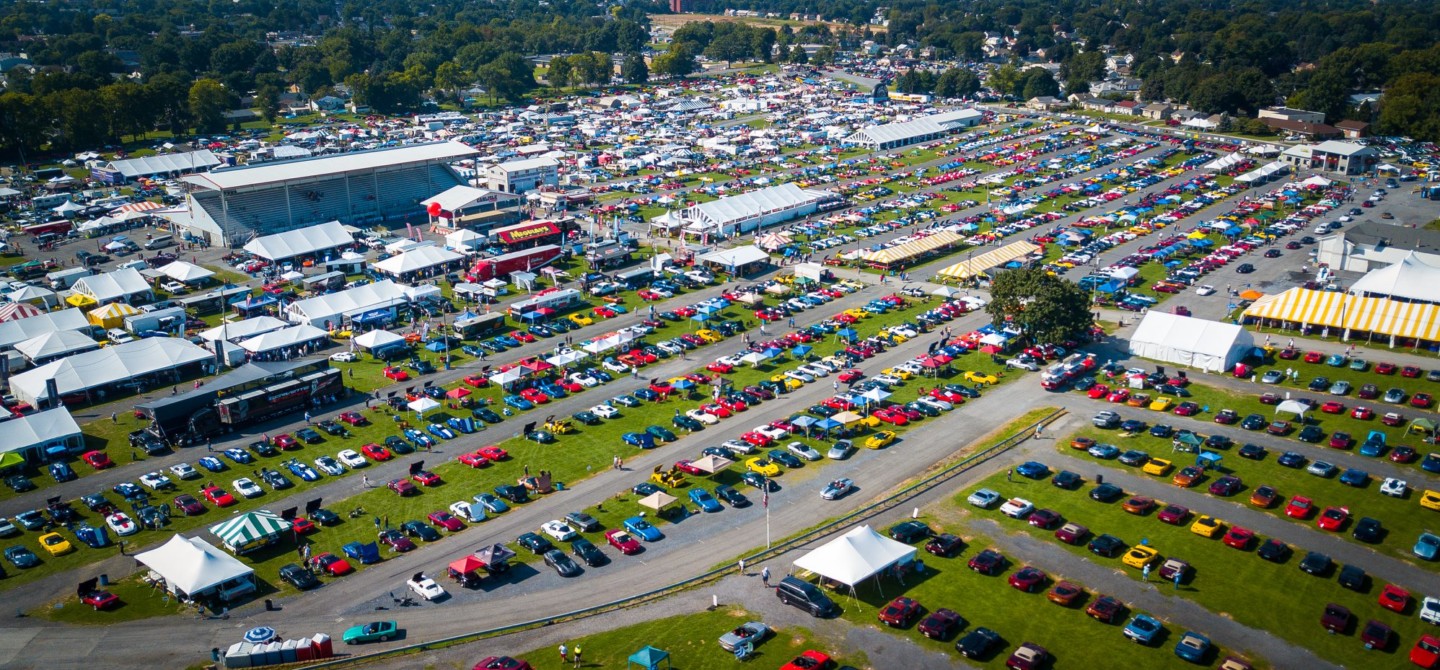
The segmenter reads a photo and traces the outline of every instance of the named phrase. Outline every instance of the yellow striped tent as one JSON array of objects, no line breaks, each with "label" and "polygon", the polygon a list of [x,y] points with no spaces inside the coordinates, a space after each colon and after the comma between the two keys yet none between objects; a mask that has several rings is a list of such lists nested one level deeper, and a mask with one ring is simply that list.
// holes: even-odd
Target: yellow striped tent
[{"label": "yellow striped tent", "polygon": [[950,247],[963,242],[965,238],[953,231],[941,231],[919,239],[909,241],[896,246],[872,252],[865,253],[860,257],[867,263],[886,266],[910,261],[929,253]]},{"label": "yellow striped tent", "polygon": [[981,274],[990,269],[1039,251],[1040,247],[1032,243],[1023,241],[1017,241],[994,250],[986,252],[967,260],[947,267],[939,271],[936,276],[942,279],[963,280]]},{"label": "yellow striped tent", "polygon": [[1440,305],[1402,302],[1382,297],[1362,297],[1344,293],[1296,288],[1280,294],[1266,296],[1256,301],[1245,310],[1244,317],[1253,319],[1290,322],[1352,332],[1359,332],[1398,338],[1440,341]]}]

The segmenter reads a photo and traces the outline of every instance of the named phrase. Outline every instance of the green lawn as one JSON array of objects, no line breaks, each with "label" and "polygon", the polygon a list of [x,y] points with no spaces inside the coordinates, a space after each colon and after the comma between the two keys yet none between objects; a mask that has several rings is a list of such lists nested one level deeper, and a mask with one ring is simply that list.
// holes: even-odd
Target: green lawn
[{"label": "green lawn", "polygon": [[[1088,485],[1072,492],[1058,488],[1043,479],[1007,481],[1006,474],[996,474],[954,497],[953,504],[964,507],[964,498],[975,489],[989,487],[1008,497],[1018,496],[1030,500],[1036,507],[1054,509],[1068,520],[1087,526],[1094,533],[1108,533],[1132,543],[1144,539],[1165,558],[1184,558],[1193,567],[1192,579],[1178,590],[1179,594],[1244,625],[1270,632],[1295,644],[1307,647],[1322,657],[1349,667],[1378,667],[1377,663],[1398,667],[1401,661],[1394,649],[1380,654],[1365,650],[1353,635],[1323,635],[1317,619],[1324,604],[1331,601],[1348,607],[1361,622],[1375,618],[1395,628],[1404,649],[1423,632],[1430,630],[1412,616],[1401,616],[1380,608],[1375,600],[1382,583],[1373,583],[1363,594],[1342,588],[1333,579],[1310,576],[1296,567],[1305,550],[1296,547],[1297,555],[1279,565],[1223,545],[1218,538],[1208,539],[1192,533],[1187,526],[1174,526],[1158,522],[1152,515],[1140,516],[1124,513],[1119,503],[1101,504],[1087,498]],[[970,510],[975,514],[996,520],[1014,533],[1025,533],[1063,547],[1079,560],[1091,560],[1140,579],[1140,571],[1122,565],[1118,559],[1101,558],[1090,553],[1084,546],[1069,546],[1055,540],[1052,533],[1004,517],[997,511]],[[1177,592],[1172,585],[1156,585],[1163,592]]]},{"label": "green lawn", "polygon": [[78,596],[72,594],[50,604],[32,611],[30,615],[45,619],[72,624],[89,625],[107,625],[120,620],[128,620],[180,614],[186,611],[179,601],[164,591],[145,584],[138,574],[102,588],[120,598],[120,605],[113,609],[100,611],[80,602]]}]

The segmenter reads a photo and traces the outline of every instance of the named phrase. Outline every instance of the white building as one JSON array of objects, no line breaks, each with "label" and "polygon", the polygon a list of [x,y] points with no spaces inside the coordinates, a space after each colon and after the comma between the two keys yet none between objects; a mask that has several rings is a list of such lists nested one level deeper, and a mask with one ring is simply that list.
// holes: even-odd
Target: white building
[{"label": "white building", "polygon": [[355,287],[344,291],[293,302],[285,308],[284,316],[293,323],[311,325],[323,328],[336,328],[347,318],[354,320],[371,312],[384,312],[393,319],[395,308],[409,302],[402,286],[392,281],[387,280]]},{"label": "white building", "polygon": [[1440,233],[1419,228],[1412,228],[1375,222],[1365,222],[1333,235],[1320,238],[1316,261],[1336,270],[1366,273],[1398,263],[1412,256],[1418,261],[1427,265],[1440,266]]},{"label": "white building", "polygon": [[984,116],[981,112],[971,109],[964,109],[925,116],[907,121],[865,127],[848,137],[847,142],[877,150],[888,150],[943,137],[965,128],[976,126]]},{"label": "white building", "polygon": [[1330,140],[1313,145],[1298,145],[1283,152],[1282,159],[1294,166],[1298,170],[1303,169],[1338,173],[1348,175],[1365,174],[1373,170],[1379,158],[1378,149],[1352,142]]},{"label": "white building", "polygon": [[664,228],[680,227],[686,235],[722,238],[738,233],[745,233],[816,212],[824,201],[838,199],[835,194],[825,191],[807,190],[792,183],[788,183],[695,205],[685,209],[655,217],[652,224]]},{"label": "white building", "polygon": [[1145,358],[1213,372],[1228,371],[1254,347],[1253,337],[1249,332],[1236,325],[1183,316],[1159,311],[1147,312],[1130,340],[1130,353]]},{"label": "white building", "polygon": [[558,169],[559,163],[552,157],[541,157],[510,161],[490,166],[485,171],[487,184],[490,189],[507,193],[522,193],[544,186],[555,186],[559,184]]}]

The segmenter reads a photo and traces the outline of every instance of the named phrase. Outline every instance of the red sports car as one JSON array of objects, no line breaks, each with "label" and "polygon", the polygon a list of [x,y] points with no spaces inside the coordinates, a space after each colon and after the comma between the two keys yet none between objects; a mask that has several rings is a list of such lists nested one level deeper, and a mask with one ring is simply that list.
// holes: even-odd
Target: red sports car
[{"label": "red sports car", "polygon": [[292,521],[292,531],[297,534],[302,535],[310,533],[318,529],[316,525],[306,517],[298,517]]},{"label": "red sports car", "polygon": [[720,419],[731,417],[731,410],[724,406],[718,403],[707,403],[698,407],[701,411]]},{"label": "red sports car", "polygon": [[462,521],[445,511],[434,511],[428,515],[428,519],[431,523],[448,531],[454,532],[462,530],[466,527]]},{"label": "red sports car", "polygon": [[902,627],[907,626],[920,615],[923,609],[920,603],[910,598],[902,596],[895,598],[878,612],[878,620],[892,627]]},{"label": "red sports car", "polygon": [[1412,462],[1418,458],[1418,453],[1414,448],[1403,445],[1399,445],[1394,447],[1388,457],[1389,461],[1405,464]]},{"label": "red sports car", "polygon": [[343,422],[355,426],[362,426],[368,424],[368,419],[358,412],[350,411],[339,414],[338,419]]},{"label": "red sports car", "polygon": [[733,372],[735,366],[719,361],[715,361],[706,366],[706,369],[712,372],[723,374],[727,374]]},{"label": "red sports car", "polygon": [[232,495],[218,487],[213,486],[202,489],[201,493],[204,498],[213,504],[219,507],[227,507],[235,504],[236,501]]},{"label": "red sports car", "polygon": [[1305,353],[1303,360],[1307,363],[1314,364],[1320,363],[1325,359],[1325,355],[1321,352],[1317,351],[1310,351]]},{"label": "red sports car", "polygon": [[402,369],[391,366],[388,366],[383,369],[382,373],[384,377],[393,381],[406,381],[410,379],[408,372]]},{"label": "red sports car", "polygon": [[1403,614],[1408,606],[1410,599],[1410,592],[1405,589],[1393,584],[1387,584],[1382,590],[1378,598],[1378,604],[1384,608],[1399,613]]},{"label": "red sports car", "polygon": [[282,450],[291,450],[298,449],[300,446],[297,440],[291,435],[282,433],[276,436],[272,440],[272,444]]},{"label": "red sports car", "polygon": [[372,443],[367,443],[361,447],[361,452],[367,457],[373,460],[382,461],[386,461],[392,459],[393,455],[386,447]]},{"label": "red sports car", "polygon": [[1307,519],[1314,514],[1315,508],[1312,500],[1307,497],[1296,495],[1291,498],[1284,508],[1286,516],[1298,519]]},{"label": "red sports car", "polygon": [[1102,384],[1096,384],[1087,391],[1087,396],[1092,399],[1099,399],[1107,396],[1110,392],[1108,385]]},{"label": "red sports car", "polygon": [[1392,375],[1398,370],[1397,366],[1391,363],[1383,362],[1375,364],[1374,373],[1385,375]]},{"label": "red sports car", "polygon": [[82,460],[95,469],[99,470],[111,467],[115,464],[104,451],[89,451],[82,455]]},{"label": "red sports car", "polygon": [[1014,588],[1027,592],[1034,592],[1043,587],[1047,579],[1046,573],[1039,569],[1032,566],[1026,566],[1009,576],[1008,583]]},{"label": "red sports car", "polygon": [[1115,403],[1123,403],[1129,399],[1130,393],[1128,389],[1122,389],[1124,388],[1111,391],[1106,398],[1108,402]]},{"label": "red sports car", "polygon": [[107,591],[99,590],[86,592],[81,598],[82,604],[91,606],[95,610],[105,610],[116,606],[120,603],[120,599],[116,596]]},{"label": "red sports car", "polygon": [[187,515],[196,515],[205,512],[205,507],[196,498],[188,494],[182,494],[174,498],[174,504]]},{"label": "red sports car", "polygon": [[905,413],[897,408],[892,407],[888,408],[883,408],[872,412],[872,416],[882,421],[899,426],[907,425],[909,420]]},{"label": "red sports car", "polygon": [[764,448],[770,445],[773,441],[770,437],[761,433],[753,431],[747,431],[739,437],[746,442],[759,448]]},{"label": "red sports car", "polygon": [[458,457],[458,461],[473,468],[486,467],[490,461],[483,453],[477,452],[469,452],[462,454]]},{"label": "red sports car", "polygon": [[965,402],[965,398],[958,393],[945,389],[936,387],[929,392],[930,397],[937,399],[946,401],[957,405]]},{"label": "red sports car", "polygon": [[626,531],[619,529],[612,529],[605,532],[605,536],[608,543],[625,555],[631,555],[639,552],[642,548],[641,543],[633,537]]},{"label": "red sports car", "polygon": [[523,343],[532,343],[536,341],[536,337],[528,332],[526,331],[517,331],[510,334],[511,337]]},{"label": "red sports car", "polygon": [[858,380],[864,377],[864,373],[860,370],[851,368],[841,372],[838,377],[839,381],[843,383],[847,383]]},{"label": "red sports car", "polygon": [[821,670],[830,667],[831,664],[829,655],[813,650],[806,650],[799,656],[786,663],[780,670]]},{"label": "red sports car", "polygon": [[1374,418],[1375,414],[1370,408],[1363,406],[1358,406],[1350,412],[1351,417],[1360,420],[1369,420]]},{"label": "red sports car", "polygon": [[838,410],[845,411],[852,409],[855,406],[848,400],[839,396],[834,396],[822,402],[822,405]]},{"label": "red sports car", "polygon": [[748,406],[744,401],[731,397],[723,397],[716,401],[719,405],[733,413],[747,410]]},{"label": "red sports car", "polygon": [[419,489],[415,485],[409,481],[404,479],[396,479],[389,482],[387,486],[396,493],[401,496],[407,496],[416,495],[420,493]]},{"label": "red sports car", "polygon": [[537,404],[541,404],[550,402],[549,396],[533,388],[528,388],[520,391],[519,395],[530,402]]},{"label": "red sports car", "polygon": [[618,315],[616,312],[608,307],[602,306],[598,306],[592,309],[594,314],[603,318],[612,318]]},{"label": "red sports car", "polygon": [[1181,416],[1192,416],[1198,414],[1200,410],[1200,406],[1193,402],[1187,401],[1181,403],[1174,408],[1173,414]]},{"label": "red sports car", "polygon": [[690,475],[704,475],[709,474],[695,466],[690,460],[686,459],[678,460],[674,465],[675,469]]},{"label": "red sports car", "polygon": [[1248,529],[1238,526],[1232,526],[1223,537],[1224,544],[1231,547],[1242,550],[1248,549],[1255,536],[1254,532]]},{"label": "red sports car", "polygon": [[1317,525],[1320,529],[1334,532],[1338,532],[1343,526],[1348,519],[1349,512],[1348,508],[1331,506],[1324,509],[1317,520]]},{"label": "red sports car", "polygon": [[311,560],[314,565],[332,576],[341,576],[349,573],[353,571],[353,567],[344,559],[328,552],[314,556]]},{"label": "red sports car", "polygon": [[1404,366],[1400,372],[1401,376],[1407,378],[1416,378],[1420,377],[1424,370],[1414,366]]},{"label": "red sports car", "polygon": [[463,378],[462,381],[467,385],[478,388],[487,386],[489,382],[488,378],[478,375],[470,375]]},{"label": "red sports car", "polygon": [[1422,392],[1416,392],[1410,399],[1409,403],[1410,405],[1418,408],[1427,409],[1431,407],[1434,402],[1432,397],[1430,394]]},{"label": "red sports car", "polygon": [[508,459],[508,452],[504,449],[494,445],[481,447],[477,452],[492,461],[498,461]]},{"label": "red sports car", "polygon": [[442,483],[442,480],[437,474],[427,470],[421,470],[412,475],[413,480],[425,486],[430,487],[436,486]]},{"label": "red sports car", "polygon": [[1171,504],[1163,508],[1157,515],[1157,519],[1162,522],[1173,525],[1182,525],[1189,516],[1190,512],[1185,506]]}]

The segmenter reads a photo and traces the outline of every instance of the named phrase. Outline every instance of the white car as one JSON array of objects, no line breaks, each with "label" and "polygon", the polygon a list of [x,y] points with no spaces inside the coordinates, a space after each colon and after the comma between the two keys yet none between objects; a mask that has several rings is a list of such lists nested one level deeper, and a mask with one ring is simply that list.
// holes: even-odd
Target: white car
[{"label": "white car", "polygon": [[1419,609],[1419,616],[1422,621],[1436,625],[1440,625],[1440,598],[1426,596],[1423,600]]},{"label": "white car", "polygon": [[722,443],[720,447],[735,454],[749,455],[755,453],[756,449],[755,446],[741,440],[731,439]]},{"label": "white car", "polygon": [[1008,500],[1000,507],[999,511],[1003,514],[1012,518],[1022,518],[1029,515],[1035,509],[1033,503],[1027,500],[1020,498],[1013,498]]},{"label": "white car", "polygon": [[753,430],[770,438],[777,441],[787,438],[790,434],[787,430],[773,426],[765,425],[754,427]]},{"label": "white car", "polygon": [[817,461],[821,459],[821,454],[813,448],[801,442],[795,441],[790,443],[786,446],[786,450],[799,457],[809,461]]},{"label": "white car", "polygon": [[816,378],[820,378],[829,377],[830,371],[824,367],[812,365],[804,365],[797,368],[797,370]]},{"label": "white car", "polygon": [[699,409],[692,409],[685,412],[686,416],[707,425],[713,425],[719,423],[719,418],[714,415]]},{"label": "white car", "polygon": [[170,479],[159,472],[151,472],[140,476],[139,481],[142,485],[153,490],[158,490],[163,488],[167,488],[173,485]]},{"label": "white car", "polygon": [[815,377],[800,370],[796,369],[797,370],[790,370],[784,373],[784,376],[790,378],[798,380],[805,383],[810,383],[815,381]]},{"label": "white car", "polygon": [[949,411],[954,409],[954,405],[946,400],[928,397],[921,397],[916,400],[917,403],[939,409],[943,411]]},{"label": "white car", "polygon": [[336,476],[343,475],[346,471],[346,467],[332,457],[322,455],[314,460],[316,467],[326,474],[332,476]]},{"label": "white car", "polygon": [[810,362],[808,365],[810,367],[823,369],[830,373],[838,372],[841,368],[835,364],[831,357],[826,357],[828,358]]},{"label": "white car", "polygon": [[369,461],[360,454],[354,450],[348,449],[340,451],[335,458],[343,465],[349,468],[358,468],[368,466]]},{"label": "white car", "polygon": [[562,542],[571,540],[578,537],[578,533],[567,524],[559,520],[553,520],[542,524],[541,531],[558,541]]},{"label": "white car", "polygon": [[187,463],[179,463],[170,467],[171,473],[181,479],[191,479],[201,477],[200,473]]},{"label": "white car", "polygon": [[891,387],[900,385],[904,381],[899,378],[891,375],[882,373],[872,378],[874,380]]},{"label": "white car", "polygon": [[575,373],[571,373],[568,378],[571,382],[580,384],[585,387],[591,388],[599,385],[599,380],[596,378],[587,374],[577,372]]},{"label": "white car", "polygon": [[1017,358],[1012,358],[1006,361],[1007,368],[1008,367],[1021,369],[1033,372],[1038,371],[1039,367],[1035,363]]},{"label": "white car", "polygon": [[611,419],[620,416],[620,410],[608,404],[602,404],[590,408],[590,412],[604,419]]},{"label": "white car", "polygon": [[1201,285],[1195,289],[1195,294],[1202,296],[1206,296],[1214,294],[1216,290],[1213,286],[1209,285]]},{"label": "white car", "polygon": [[744,362],[740,355],[728,355],[717,358],[716,362],[724,365],[728,365],[734,367],[740,367]]},{"label": "white car", "polygon": [[118,536],[127,536],[138,532],[138,525],[124,513],[118,511],[106,516],[106,523]]},{"label": "white car", "polygon": [[896,326],[889,329],[890,333],[913,339],[918,336],[918,332],[913,328],[906,326]]},{"label": "white car", "polygon": [[346,351],[333,354],[329,357],[331,361],[342,362],[355,362],[359,360],[359,355],[353,352]]},{"label": "white car", "polygon": [[658,349],[672,356],[677,355],[684,351],[683,347],[668,340],[659,342],[655,345]]},{"label": "white car", "polygon": [[987,509],[999,501],[1001,497],[999,493],[989,489],[981,489],[976,491],[967,497],[967,502],[972,505],[983,509]]},{"label": "white car", "polygon": [[1379,488],[1380,493],[1397,498],[1403,498],[1406,494],[1408,488],[1408,484],[1406,480],[1391,477],[1385,479]]},{"label": "white car", "polygon": [[232,487],[237,493],[246,498],[254,498],[264,494],[263,489],[249,478],[240,478],[232,481]]},{"label": "white car", "polygon": [[415,573],[410,580],[406,583],[408,588],[427,601],[432,601],[447,594],[443,588],[431,578],[430,578],[421,573]]},{"label": "white car", "polygon": [[629,374],[631,370],[630,366],[624,364],[614,360],[606,360],[602,362],[602,367],[609,371],[619,374]]},{"label": "white car", "polygon": [[449,505],[449,511],[455,516],[469,522],[477,522],[486,520],[486,514],[482,506],[469,503],[465,501],[459,501]]}]

